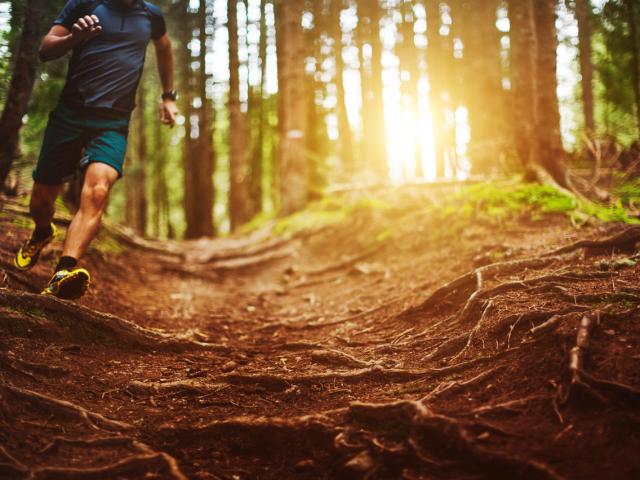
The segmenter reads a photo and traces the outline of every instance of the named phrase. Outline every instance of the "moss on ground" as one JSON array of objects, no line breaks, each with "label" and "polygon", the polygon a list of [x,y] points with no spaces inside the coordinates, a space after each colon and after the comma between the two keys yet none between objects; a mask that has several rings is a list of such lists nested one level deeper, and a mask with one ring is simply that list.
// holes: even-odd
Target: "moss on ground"
[{"label": "moss on ground", "polygon": [[589,219],[596,219],[603,222],[639,223],[636,219],[631,217],[621,201],[608,205],[600,204],[583,200],[550,186],[533,183],[505,182],[479,184],[465,187],[448,198],[445,202],[444,213],[449,215],[454,214],[468,218],[474,216],[497,220],[504,220],[515,217],[527,216],[533,221],[544,221],[549,215],[560,215],[565,216],[578,224],[583,223]]}]

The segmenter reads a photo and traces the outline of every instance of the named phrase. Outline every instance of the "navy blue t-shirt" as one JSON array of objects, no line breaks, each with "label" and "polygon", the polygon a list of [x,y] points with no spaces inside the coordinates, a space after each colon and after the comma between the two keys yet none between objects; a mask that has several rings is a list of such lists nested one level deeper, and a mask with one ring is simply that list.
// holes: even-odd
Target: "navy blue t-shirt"
[{"label": "navy blue t-shirt", "polygon": [[71,31],[74,23],[80,18],[87,15],[96,15],[103,30],[98,35],[76,47],[71,58],[65,86],[62,93],[62,99],[67,105],[97,109],[104,109],[127,114],[134,110],[136,90],[142,74],[147,46],[150,40],[157,40],[165,34],[166,28],[163,16],[159,8],[147,2],[136,0],[132,6],[126,7],[117,0],[69,0],[53,24],[63,26]]}]

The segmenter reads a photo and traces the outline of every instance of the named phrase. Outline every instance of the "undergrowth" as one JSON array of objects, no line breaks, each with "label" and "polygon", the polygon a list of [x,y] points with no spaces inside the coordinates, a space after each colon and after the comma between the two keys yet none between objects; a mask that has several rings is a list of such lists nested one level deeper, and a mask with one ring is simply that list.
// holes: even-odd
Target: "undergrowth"
[{"label": "undergrowth", "polygon": [[[247,233],[270,224],[274,235],[288,235],[302,231],[319,229],[349,222],[357,215],[374,212],[389,216],[395,215],[396,210],[414,210],[426,217],[434,218],[446,223],[449,227],[462,229],[471,222],[478,220],[498,224],[510,221],[528,221],[541,224],[551,217],[567,218],[575,227],[591,222],[605,222],[640,223],[637,218],[630,215],[627,208],[637,202],[640,206],[640,181],[619,187],[613,192],[617,202],[607,205],[584,200],[548,185],[510,181],[466,185],[457,190],[437,195],[436,200],[426,200],[426,195],[423,203],[416,199],[399,201],[400,205],[396,205],[390,193],[383,193],[375,197],[360,195],[336,195],[310,204],[305,210],[284,218],[276,219],[272,217],[260,216],[242,229],[242,233]],[[391,236],[393,232],[390,221],[377,240],[381,241]]]}]

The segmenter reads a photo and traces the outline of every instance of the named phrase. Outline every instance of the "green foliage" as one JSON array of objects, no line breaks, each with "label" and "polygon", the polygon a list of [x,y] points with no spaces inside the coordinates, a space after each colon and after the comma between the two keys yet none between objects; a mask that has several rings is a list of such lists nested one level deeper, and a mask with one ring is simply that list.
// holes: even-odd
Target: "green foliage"
[{"label": "green foliage", "polygon": [[[314,230],[339,224],[348,220],[357,215],[366,214],[375,211],[385,211],[390,207],[381,200],[368,197],[361,197],[353,199],[349,199],[339,196],[325,198],[312,204],[305,210],[280,220],[274,225],[273,232],[278,235],[285,235],[307,230]],[[384,231],[378,235],[383,240],[389,236],[389,232]]]},{"label": "green foliage", "polygon": [[459,192],[453,195],[444,210],[445,215],[454,215],[469,218],[473,216],[495,221],[502,221],[510,218],[527,216],[531,221],[541,221],[550,215],[562,215],[580,223],[589,218],[593,218],[606,222],[619,222],[634,223],[621,203],[605,206],[579,199],[571,195],[556,189],[551,186],[532,183],[485,183],[466,187]]},{"label": "green foliage", "polygon": [[[600,134],[612,137],[623,144],[628,145],[638,138],[638,128],[635,109],[636,99],[634,94],[632,52],[633,41],[630,34],[630,21],[627,9],[621,0],[608,0],[602,10],[601,14],[595,17],[595,27],[593,39],[594,47],[594,61],[596,72],[595,92],[598,99],[596,106],[597,122]],[[640,29],[640,18],[636,18],[636,22]]]},{"label": "green foliage", "polygon": [[614,188],[614,192],[617,197],[619,197],[623,205],[632,207],[637,208],[640,206],[640,178],[636,178],[628,182],[623,183]]}]

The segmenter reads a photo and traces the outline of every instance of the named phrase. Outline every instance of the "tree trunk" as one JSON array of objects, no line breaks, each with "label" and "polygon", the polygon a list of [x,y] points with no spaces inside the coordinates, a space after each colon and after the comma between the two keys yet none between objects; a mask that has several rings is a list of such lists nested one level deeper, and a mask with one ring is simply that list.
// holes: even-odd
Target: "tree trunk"
[{"label": "tree trunk", "polygon": [[138,103],[136,111],[136,125],[138,134],[135,142],[136,148],[135,156],[136,160],[134,171],[134,222],[133,227],[139,235],[145,235],[147,228],[147,216],[148,206],[146,192],[146,177],[147,143],[145,127],[146,122],[145,115],[145,91],[144,82],[141,82],[138,92]]},{"label": "tree trunk", "polygon": [[623,0],[627,11],[630,38],[630,42],[632,61],[632,75],[636,106],[635,107],[638,131],[640,132],[640,39],[638,35],[637,20],[637,4],[635,0]]},{"label": "tree trunk", "polygon": [[369,45],[371,52],[370,64],[366,66],[367,78],[361,82],[366,88],[363,101],[363,115],[370,120],[364,123],[364,140],[367,152],[365,161],[370,165],[370,169],[380,181],[384,183],[388,182],[388,173],[386,135],[385,114],[382,76],[383,72],[382,61],[383,48],[380,36],[380,22],[382,18],[382,11],[379,0],[358,0],[358,9],[359,21],[358,28],[363,46]]},{"label": "tree trunk", "polygon": [[504,119],[505,113],[505,93],[502,85],[500,33],[496,27],[497,17],[497,9],[501,0],[465,0],[463,4],[462,13],[465,17],[465,30],[463,39],[465,72],[468,85],[465,103],[468,109],[471,132],[471,141],[469,147],[469,153],[473,172],[486,174],[494,170],[500,154],[504,150],[506,124]]},{"label": "tree trunk", "polygon": [[351,179],[355,171],[355,162],[352,133],[347,110],[344,77],[343,40],[341,21],[341,4],[342,0],[331,0],[331,6],[329,14],[332,24],[330,28],[336,69],[335,74],[338,125],[339,135],[339,149],[340,159],[342,163],[343,171],[346,175],[347,179]]},{"label": "tree trunk", "polygon": [[28,0],[20,42],[14,57],[11,82],[6,97],[6,101],[0,121],[0,137],[2,141],[0,145],[0,190],[3,189],[14,160],[20,156],[20,131],[22,127],[22,120],[27,111],[36,77],[36,68],[38,61],[38,50],[47,3],[43,0]]},{"label": "tree trunk", "polygon": [[250,179],[248,167],[249,161],[248,136],[248,129],[245,116],[241,110],[239,69],[238,36],[237,0],[227,0],[229,47],[230,81],[229,99],[230,131],[230,184],[229,203],[231,226],[233,231],[249,221],[252,216],[250,201]]},{"label": "tree trunk", "polygon": [[533,5],[532,0],[509,0],[510,36],[510,74],[512,86],[512,102],[511,121],[513,126],[512,130],[516,152],[528,179],[532,179],[533,166],[537,161],[536,123],[537,115],[537,108],[536,97],[537,89],[536,70],[537,46]]},{"label": "tree trunk", "polygon": [[536,136],[538,140],[538,148],[539,162],[549,173],[558,184],[565,188],[572,189],[565,162],[565,153],[562,143],[560,122],[559,105],[557,94],[557,52],[558,42],[556,26],[557,12],[557,0],[534,0],[534,12],[536,24],[537,48],[537,68],[536,72],[537,84],[537,109]]},{"label": "tree trunk", "polygon": [[266,96],[267,54],[267,37],[266,10],[267,0],[261,0],[260,9],[261,9],[260,24],[259,58],[260,66],[260,79],[258,105],[258,126],[257,137],[252,158],[251,175],[251,196],[254,214],[260,213],[263,209],[263,180],[265,169],[265,154],[264,156],[267,125],[267,113],[265,97]]},{"label": "tree trunk", "polygon": [[590,0],[575,0],[575,13],[578,24],[579,32],[579,55],[582,91],[582,96],[584,113],[585,127],[588,136],[595,133],[594,106],[593,78],[594,72],[592,53],[592,13]]},{"label": "tree trunk", "polygon": [[445,174],[445,162],[446,150],[445,137],[447,129],[445,107],[443,99],[445,92],[445,58],[448,52],[444,44],[443,39],[439,32],[441,24],[440,0],[428,0],[426,4],[427,14],[427,62],[430,90],[430,107],[434,135],[435,169],[436,178],[443,178]]},{"label": "tree trunk", "polygon": [[306,148],[307,112],[308,103],[305,91],[305,41],[301,25],[301,21],[305,0],[276,1],[276,22],[280,24],[277,28],[279,66],[281,70],[279,90],[279,110],[282,115],[279,119],[281,136],[279,140],[278,159],[280,198],[280,212],[284,215],[291,214],[303,208],[307,201],[308,161]]},{"label": "tree trunk", "polygon": [[[198,73],[191,70],[192,56],[189,44],[192,40],[193,24],[193,17],[189,10],[189,0],[182,0],[181,6],[184,23],[181,32],[182,61],[180,70],[183,95],[183,111],[186,117],[185,128],[185,138],[183,158],[184,176],[184,205],[186,224],[185,238],[190,239],[214,236],[213,212],[214,200],[213,175],[215,158],[212,146],[212,119],[210,114],[211,106],[206,95],[206,83],[207,77],[205,69],[206,43],[206,2],[201,0],[198,16],[198,25],[200,45],[199,66]],[[193,92],[197,92],[201,101],[200,108],[196,111],[193,105]]]},{"label": "tree trunk", "polygon": [[[410,113],[413,120],[413,124],[417,125],[419,121],[419,90],[420,66],[418,54],[414,39],[414,33],[415,17],[413,9],[413,1],[404,0],[399,6],[399,10],[402,17],[402,21],[399,27],[400,41],[397,47],[400,62],[402,106],[404,111]],[[414,170],[406,172],[409,177],[423,177],[421,140],[424,135],[419,135],[417,129],[411,140],[413,144]]]}]

